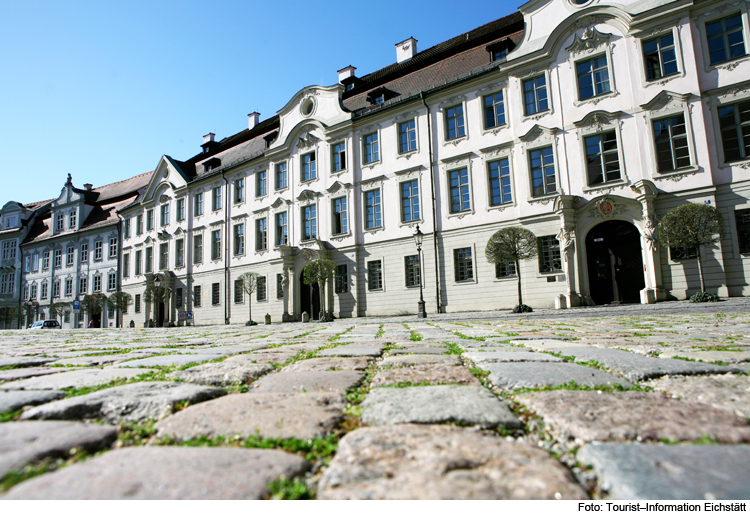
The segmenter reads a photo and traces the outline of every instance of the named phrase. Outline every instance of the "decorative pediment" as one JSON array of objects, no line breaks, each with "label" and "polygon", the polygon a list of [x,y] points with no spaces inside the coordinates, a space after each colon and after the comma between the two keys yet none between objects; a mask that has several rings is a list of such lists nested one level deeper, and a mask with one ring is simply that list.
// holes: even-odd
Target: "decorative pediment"
[{"label": "decorative pediment", "polygon": [[174,235],[177,236],[181,236],[185,234],[187,232],[181,227],[179,227],[175,230]]},{"label": "decorative pediment", "polygon": [[298,195],[297,200],[303,202],[310,202],[315,200],[320,194],[309,189],[305,189]]},{"label": "decorative pediment", "polygon": [[385,179],[385,175],[381,175],[361,181],[361,188],[366,189],[373,188],[379,185],[381,181]]},{"label": "decorative pediment", "polygon": [[162,194],[159,200],[160,203],[165,203],[169,201],[170,201],[170,197],[164,194]]},{"label": "decorative pediment", "polygon": [[696,96],[690,93],[680,94],[674,92],[663,90],[649,102],[641,105],[643,109],[653,113],[668,110],[681,110],[688,101]]},{"label": "decorative pediment", "polygon": [[416,166],[410,167],[406,169],[400,170],[395,172],[396,177],[400,180],[404,180],[419,177],[424,167],[422,164]]},{"label": "decorative pediment", "polygon": [[305,149],[313,147],[316,143],[320,141],[320,139],[313,135],[308,132],[304,132],[299,138],[297,145],[297,149]]},{"label": "decorative pediment", "polygon": [[335,181],[327,190],[328,194],[333,194],[344,191],[350,188],[352,184],[344,183],[339,181]]},{"label": "decorative pediment", "polygon": [[446,158],[440,160],[443,165],[447,168],[452,168],[468,164],[471,157],[474,153],[473,152],[469,152],[459,155]]},{"label": "decorative pediment", "polygon": [[276,209],[284,207],[288,207],[292,202],[281,197],[279,197],[269,206],[273,209]]},{"label": "decorative pediment", "polygon": [[405,121],[411,118],[416,117],[419,113],[418,111],[414,110],[415,111],[411,111],[405,112],[396,116],[392,121],[393,124],[397,124],[397,123]]},{"label": "decorative pediment", "polygon": [[613,113],[599,110],[591,112],[579,121],[573,123],[577,128],[588,128],[600,131],[605,128],[617,126],[616,125],[623,112],[618,111]]},{"label": "decorative pediment", "polygon": [[171,238],[171,235],[165,230],[163,230],[157,234],[158,239],[164,241],[162,240],[167,240]]},{"label": "decorative pediment", "polygon": [[571,55],[575,56],[589,53],[597,50],[602,46],[608,43],[612,36],[612,34],[607,34],[599,32],[595,27],[584,29],[581,38],[575,33],[573,43],[566,49]]},{"label": "decorative pediment", "polygon": [[496,158],[505,157],[509,156],[512,151],[513,146],[513,142],[511,141],[505,143],[484,148],[479,150],[485,159],[491,159]]},{"label": "decorative pediment", "polygon": [[145,244],[149,244],[153,243],[154,239],[149,235],[149,237],[148,235],[144,241]]},{"label": "decorative pediment", "polygon": [[536,124],[526,133],[518,138],[523,142],[528,143],[540,141],[552,141],[557,133],[561,130],[555,127],[551,128],[546,127]]}]

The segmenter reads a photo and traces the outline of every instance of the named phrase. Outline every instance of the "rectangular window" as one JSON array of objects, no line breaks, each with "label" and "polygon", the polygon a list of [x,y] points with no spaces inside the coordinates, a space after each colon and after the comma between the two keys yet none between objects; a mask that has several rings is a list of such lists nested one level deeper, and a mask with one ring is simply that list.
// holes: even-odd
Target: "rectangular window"
[{"label": "rectangular window", "polygon": [[234,181],[234,204],[245,202],[245,182],[244,178],[240,178]]},{"label": "rectangular window", "polygon": [[644,61],[646,72],[646,77],[649,82],[658,79],[678,73],[678,67],[673,33],[671,32],[665,35],[644,41],[643,46]]},{"label": "rectangular window", "polygon": [[236,279],[234,282],[234,303],[239,304],[244,302],[244,281],[241,279]]},{"label": "rectangular window", "polygon": [[525,111],[525,115],[531,115],[548,110],[548,101],[545,75],[541,75],[537,77],[523,81]]},{"label": "rectangular window", "polygon": [[403,222],[412,222],[420,219],[420,212],[418,186],[418,180],[413,180],[411,181],[400,183],[401,197],[401,213]]},{"label": "rectangular window", "polygon": [[180,268],[184,266],[184,238],[180,238],[175,240],[175,267]]},{"label": "rectangular window", "polygon": [[141,235],[143,232],[143,214],[139,214],[136,218],[136,235]]},{"label": "rectangular window", "polygon": [[29,299],[36,299],[37,295],[37,286],[36,284],[32,284],[31,286],[30,295]]},{"label": "rectangular window", "polygon": [[669,250],[671,260],[676,261],[683,260],[696,259],[698,255],[697,248],[689,248],[682,246],[677,246],[675,247],[670,247]]},{"label": "rectangular window", "polygon": [[341,142],[332,146],[332,172],[337,172],[341,171],[346,170],[346,155],[345,142]]},{"label": "rectangular window", "polygon": [[419,255],[405,256],[405,281],[406,287],[410,287],[419,286],[421,281],[420,265],[419,260]]},{"label": "rectangular window", "polygon": [[718,114],[724,158],[724,161],[727,162],[750,158],[750,100],[731,105],[723,106],[718,108]]},{"label": "rectangular window", "polygon": [[463,109],[463,105],[459,105],[445,109],[446,139],[450,140],[465,136],[465,129]]},{"label": "rectangular window", "polygon": [[275,186],[277,190],[286,188],[288,185],[287,162],[283,162],[276,165],[276,179]]},{"label": "rectangular window", "polygon": [[40,299],[47,299],[48,291],[48,284],[46,283],[42,283],[41,288]]},{"label": "rectangular window", "polygon": [[108,291],[112,291],[116,289],[116,274],[114,273],[109,273],[108,276]]},{"label": "rectangular window", "polygon": [[34,254],[32,258],[32,271],[34,272],[38,272],[39,270],[39,254]]},{"label": "rectangular window", "polygon": [[276,275],[277,295],[277,299],[283,299],[283,276],[282,274],[278,274]]},{"label": "rectangular window", "polygon": [[118,245],[118,241],[117,238],[113,237],[109,239],[109,259],[113,259],[117,258]]},{"label": "rectangular window", "polygon": [[602,55],[576,64],[580,100],[585,100],[595,96],[611,92],[608,68],[606,56]]},{"label": "rectangular window", "polygon": [[373,163],[379,161],[379,149],[378,132],[374,132],[363,137],[363,164]]},{"label": "rectangular window", "polygon": [[257,278],[256,297],[257,301],[267,301],[267,293],[266,276],[258,276]]},{"label": "rectangular window", "polygon": [[88,249],[88,245],[87,243],[83,243],[80,247],[80,260],[83,264],[84,263],[88,262],[89,254]]},{"label": "rectangular window", "polygon": [[202,235],[193,235],[193,263],[196,264],[202,263],[203,259],[203,246]]},{"label": "rectangular window", "polygon": [[539,269],[540,273],[549,273],[562,271],[562,266],[560,249],[558,239],[553,235],[548,236],[538,237],[538,249]]},{"label": "rectangular window", "polygon": [[267,250],[267,218],[256,219],[256,251]]},{"label": "rectangular window", "polygon": [[154,212],[153,210],[149,210],[146,214],[147,214],[146,228],[148,231],[153,230],[155,226],[154,221]]},{"label": "rectangular window", "polygon": [[175,291],[175,304],[178,309],[183,307],[183,301],[184,303],[183,294],[183,288],[177,288]]},{"label": "rectangular window", "polygon": [[307,181],[311,180],[316,179],[316,164],[315,151],[309,153],[301,155],[301,173],[302,181]]},{"label": "rectangular window", "polygon": [[657,169],[659,173],[664,173],[690,166],[690,155],[688,146],[687,131],[685,123],[684,114],[675,116],[654,121],[653,124],[657,162]]},{"label": "rectangular window", "polygon": [[66,266],[69,267],[73,266],[74,262],[74,253],[75,251],[73,247],[69,247],[67,250],[66,255]]},{"label": "rectangular window", "polygon": [[221,236],[221,230],[212,231],[211,240],[211,260],[218,260],[222,258],[221,251],[221,243],[222,245]]},{"label": "rectangular window", "polygon": [[193,299],[193,306],[196,307],[200,307],[201,305],[201,297],[202,291],[201,286],[194,286]]},{"label": "rectangular window", "polygon": [[484,128],[489,129],[506,124],[504,105],[503,92],[498,92],[483,97],[484,115]]},{"label": "rectangular window", "polygon": [[[54,268],[57,269],[61,268],[62,264],[62,250],[57,248],[54,252]],[[27,268],[26,271],[30,271]],[[26,267],[28,268],[28,264]]]},{"label": "rectangular window", "polygon": [[43,255],[42,264],[42,269],[44,270],[48,270],[50,266],[50,251],[44,251]]},{"label": "rectangular window", "polygon": [[375,261],[370,261],[367,263],[368,273],[368,290],[372,291],[377,290],[383,290],[383,284],[382,261],[379,260]]},{"label": "rectangular window", "polygon": [[470,200],[468,172],[467,167],[455,170],[449,171],[449,180],[451,199],[451,213],[457,213],[471,209]]},{"label": "rectangular window", "polygon": [[142,274],[142,251],[139,250],[135,252],[135,276],[138,276]]},{"label": "rectangular window", "polygon": [[168,262],[169,248],[168,243],[161,243],[159,250],[159,270],[163,270],[168,268]]},{"label": "rectangular window", "polygon": [[417,149],[416,130],[416,121],[414,119],[398,124],[399,144],[399,153],[403,154],[404,153],[413,151]]},{"label": "rectangular window", "polygon": [[245,252],[245,224],[236,224],[234,227],[234,255],[243,255]]},{"label": "rectangular window", "polygon": [[4,241],[2,245],[2,259],[16,259],[17,240],[13,240],[11,241]]},{"label": "rectangular window", "polygon": [[53,284],[53,293],[52,291],[53,298],[58,298],[60,297],[61,287],[61,282],[58,278]]},{"label": "rectangular window", "polygon": [[[65,323],[70,323],[70,312],[65,312],[64,315],[63,319]],[[123,313],[127,313],[125,310]]]},{"label": "rectangular window", "polygon": [[69,225],[71,229],[75,229],[77,221],[77,211],[73,209],[70,213],[69,220]]},{"label": "rectangular window", "polygon": [[585,138],[586,158],[589,185],[595,185],[609,182],[621,179],[617,141],[615,132],[611,131],[598,135]]},{"label": "rectangular window", "polygon": [[741,12],[706,24],[706,34],[710,57],[711,64],[716,64],[746,55],[745,48]]},{"label": "rectangular window", "polygon": [[492,54],[492,61],[496,61],[506,59],[508,53],[508,49],[501,49],[503,50],[493,51]]},{"label": "rectangular window", "polygon": [[288,212],[284,212],[276,214],[276,232],[275,245],[286,245],[288,242]]},{"label": "rectangular window", "polygon": [[302,240],[309,240],[317,238],[317,211],[316,205],[302,207]]},{"label": "rectangular window", "polygon": [[455,282],[470,281],[474,280],[473,271],[472,251],[471,248],[454,249],[454,262]]},{"label": "rectangular window", "polygon": [[176,219],[179,223],[179,221],[184,221],[185,219],[185,198],[181,198],[177,200],[177,215]]},{"label": "rectangular window", "polygon": [[349,291],[348,284],[348,275],[347,264],[338,265],[336,269],[335,280],[335,293],[346,293]]},{"label": "rectangular window", "polygon": [[136,293],[135,297],[134,306],[135,313],[140,313],[141,311],[141,295]]},{"label": "rectangular window", "polygon": [[332,200],[333,223],[332,228],[332,235],[338,235],[348,233],[347,204],[346,196],[340,198],[336,198]]},{"label": "rectangular window", "polygon": [[266,196],[268,191],[267,186],[267,175],[266,171],[259,171],[256,175],[256,197]]},{"label": "rectangular window", "polygon": [[169,205],[170,204],[166,203],[162,205],[161,204],[160,221],[162,227],[169,225],[170,221],[170,216]]},{"label": "rectangular window", "polygon": [[495,266],[495,274],[496,278],[516,277],[516,268],[515,263],[497,263]]},{"label": "rectangular window", "polygon": [[219,211],[222,207],[222,187],[217,187],[212,190],[212,211]]},{"label": "rectangular window", "polygon": [[102,280],[101,275],[95,275],[93,278],[93,287],[92,291],[95,292],[101,292],[102,286]]},{"label": "rectangular window", "polygon": [[216,306],[221,304],[220,303],[220,283],[212,283],[212,305]]},{"label": "rectangular window", "polygon": [[94,260],[98,261],[102,260],[103,250],[103,242],[101,241],[95,241],[95,245]]},{"label": "rectangular window", "polygon": [[153,273],[153,248],[147,247],[145,250],[145,273]]},{"label": "rectangular window", "polygon": [[194,216],[201,216],[203,213],[203,193],[199,193],[194,196]]},{"label": "rectangular window", "polygon": [[376,189],[365,193],[366,210],[365,211],[366,216],[365,221],[365,225],[366,229],[372,229],[382,227],[381,206],[380,190]]},{"label": "rectangular window", "polygon": [[129,239],[130,238],[131,218],[128,218],[123,221],[124,226],[124,235],[123,235],[125,239]]},{"label": "rectangular window", "polygon": [[71,278],[67,278],[65,282],[65,297],[72,297],[73,295],[73,279]]},{"label": "rectangular window", "polygon": [[509,160],[505,158],[488,163],[490,198],[490,206],[496,206],[513,202],[512,201]]},{"label": "rectangular window", "polygon": [[64,230],[64,216],[62,213],[58,213],[56,217],[57,229],[58,233],[59,232]]},{"label": "rectangular window", "polygon": [[533,196],[541,196],[557,192],[556,183],[556,179],[552,147],[539,149],[530,151],[529,156],[531,170],[532,182]]},{"label": "rectangular window", "polygon": [[[79,295],[86,295],[87,291],[87,277],[81,277],[79,281]],[[67,283],[66,286],[66,296],[68,295],[67,290]]]},{"label": "rectangular window", "polygon": [[122,271],[124,279],[129,277],[129,254],[124,254],[123,256],[122,267]]},{"label": "rectangular window", "polygon": [[735,210],[735,219],[738,237],[739,252],[742,254],[750,253],[750,209]]}]

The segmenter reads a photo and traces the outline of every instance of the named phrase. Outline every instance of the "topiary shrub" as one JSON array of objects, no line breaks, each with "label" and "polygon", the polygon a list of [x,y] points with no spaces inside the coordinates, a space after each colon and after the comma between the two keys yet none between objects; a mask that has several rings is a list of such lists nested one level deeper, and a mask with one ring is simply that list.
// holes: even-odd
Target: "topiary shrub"
[{"label": "topiary shrub", "polygon": [[720,301],[720,297],[717,294],[705,292],[702,291],[697,293],[690,297],[689,301],[695,303],[700,302],[716,302]]},{"label": "topiary shrub", "polygon": [[512,313],[524,313],[533,312],[533,310],[530,306],[523,304],[519,304],[513,308]]},{"label": "topiary shrub", "polygon": [[254,326],[258,324],[257,322],[250,320],[245,323],[245,326]]}]

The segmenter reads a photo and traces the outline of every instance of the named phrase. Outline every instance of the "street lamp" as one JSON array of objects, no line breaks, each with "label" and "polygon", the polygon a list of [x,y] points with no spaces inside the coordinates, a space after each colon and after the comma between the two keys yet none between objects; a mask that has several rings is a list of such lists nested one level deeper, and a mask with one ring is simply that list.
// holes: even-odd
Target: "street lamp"
[{"label": "street lamp", "polygon": [[156,275],[153,281],[156,288],[159,288],[161,285],[161,280],[159,275]]},{"label": "street lamp", "polygon": [[420,295],[420,299],[418,305],[418,318],[426,318],[425,307],[425,302],[423,298],[422,274],[421,253],[421,248],[423,239],[423,235],[424,236],[419,227],[417,224],[416,229],[413,235],[417,247],[418,255],[419,275]]}]

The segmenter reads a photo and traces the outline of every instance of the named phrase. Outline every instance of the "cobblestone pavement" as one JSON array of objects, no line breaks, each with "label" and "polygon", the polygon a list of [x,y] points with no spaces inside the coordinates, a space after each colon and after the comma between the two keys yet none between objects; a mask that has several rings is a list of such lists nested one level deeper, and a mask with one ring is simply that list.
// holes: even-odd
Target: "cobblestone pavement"
[{"label": "cobblestone pavement", "polygon": [[432,315],[424,321],[412,316],[246,326],[240,325],[139,330],[0,331],[0,484],[4,499],[344,498],[397,499],[575,499],[588,498],[651,499],[750,499],[750,300],[734,299],[700,306],[684,302],[535,312],[521,317],[503,311]]}]

